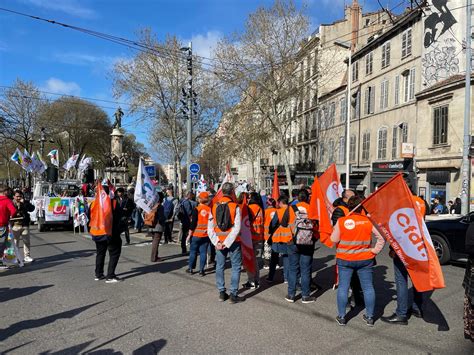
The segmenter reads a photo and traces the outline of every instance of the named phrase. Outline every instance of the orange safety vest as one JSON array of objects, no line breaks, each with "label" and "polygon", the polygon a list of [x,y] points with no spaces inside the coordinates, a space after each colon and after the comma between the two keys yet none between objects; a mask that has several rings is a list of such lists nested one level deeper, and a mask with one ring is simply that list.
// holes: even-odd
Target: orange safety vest
[{"label": "orange safety vest", "polygon": [[202,238],[208,237],[207,227],[208,225],[209,214],[211,210],[212,209],[208,206],[203,204],[199,204],[196,208],[198,215],[197,224],[196,228],[193,232],[193,236],[195,237]]},{"label": "orange safety vest", "polygon": [[337,221],[340,232],[340,240],[337,245],[336,258],[349,261],[371,260],[376,256],[369,250],[371,249],[372,231],[373,225],[367,217],[356,213],[349,216],[342,217]]},{"label": "orange safety vest", "polygon": [[415,205],[419,209],[421,213],[423,218],[425,217],[426,213],[426,208],[425,201],[419,197],[414,195],[412,195],[412,199]]},{"label": "orange safety vest", "polygon": [[271,222],[272,219],[277,210],[277,209],[273,207],[270,207],[265,210],[264,223],[264,240],[266,241],[269,239],[270,235],[269,229]]},{"label": "orange safety vest", "polygon": [[340,209],[343,211],[345,217],[346,216],[350,213],[348,212],[350,212],[348,208],[342,205],[336,207]]},{"label": "orange safety vest", "polygon": [[289,209],[289,219],[287,227],[280,225],[273,234],[272,241],[278,243],[282,243],[289,244],[293,239],[293,235],[292,230],[294,229],[295,217],[295,213],[291,207],[289,206],[285,208],[278,208],[276,212],[278,217],[278,219],[281,223],[286,210]]},{"label": "orange safety vest", "polygon": [[[212,208],[212,214],[214,217],[214,221],[215,219],[217,206],[223,203],[227,203],[228,207],[229,207],[231,220],[231,224],[234,225],[235,217],[236,213],[236,209],[238,206],[238,204],[232,201],[232,199],[226,196],[225,196],[221,198],[219,202],[214,204]],[[232,228],[226,231],[222,231],[218,226],[216,220],[215,223],[214,230],[220,242],[223,242],[227,237],[232,229]],[[240,241],[240,236],[237,236],[236,241]]]},{"label": "orange safety vest", "polygon": [[261,208],[258,204],[250,204],[252,205],[248,205],[249,211],[250,216],[251,214],[251,218],[252,222],[250,227],[251,229],[252,236],[252,240],[259,241],[263,240],[264,228],[264,219],[263,212]]}]

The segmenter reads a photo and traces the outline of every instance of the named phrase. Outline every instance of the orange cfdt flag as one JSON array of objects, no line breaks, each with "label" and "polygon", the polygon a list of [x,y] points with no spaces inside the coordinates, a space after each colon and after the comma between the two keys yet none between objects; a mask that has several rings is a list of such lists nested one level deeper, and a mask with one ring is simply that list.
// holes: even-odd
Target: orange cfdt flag
[{"label": "orange cfdt flag", "polygon": [[274,172],[274,176],[272,190],[271,198],[273,198],[277,202],[280,196],[280,191],[278,179],[278,175],[276,169]]},{"label": "orange cfdt flag", "polygon": [[316,176],[311,189],[312,193],[311,194],[310,204],[308,214],[308,218],[314,220],[318,220],[319,228],[320,241],[328,247],[332,248],[333,244],[330,239],[333,230],[332,226],[326,206],[325,201],[318,178]]},{"label": "orange cfdt flag", "polygon": [[255,273],[256,269],[254,254],[253,248],[252,237],[249,214],[249,210],[247,202],[247,198],[245,195],[241,208],[241,227],[240,234],[242,250],[242,261],[245,268],[249,273]]},{"label": "orange cfdt flag", "polygon": [[319,181],[324,197],[325,204],[330,215],[332,215],[334,208],[333,203],[337,198],[341,197],[343,191],[335,164],[331,164],[325,172],[319,177]]},{"label": "orange cfdt flag", "polygon": [[362,202],[362,204],[372,222],[390,244],[406,268],[417,291],[422,292],[445,287],[444,277],[430,236],[421,213],[413,201],[411,193],[400,172]]}]

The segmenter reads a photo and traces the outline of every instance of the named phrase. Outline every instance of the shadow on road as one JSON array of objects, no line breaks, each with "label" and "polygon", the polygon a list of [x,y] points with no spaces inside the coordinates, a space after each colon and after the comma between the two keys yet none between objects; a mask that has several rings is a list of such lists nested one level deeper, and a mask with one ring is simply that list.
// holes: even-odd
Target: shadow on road
[{"label": "shadow on road", "polygon": [[11,336],[20,332],[27,329],[32,329],[40,327],[54,322],[60,319],[68,319],[72,318],[88,309],[93,307],[103,302],[105,302],[101,301],[86,306],[80,307],[70,310],[55,314],[45,317],[37,319],[31,319],[18,322],[9,326],[8,328],[0,329],[0,341],[4,341]]},{"label": "shadow on road", "polygon": [[34,246],[35,248],[41,246],[48,246],[53,245],[64,244],[77,243],[77,241],[65,241],[61,242],[55,242],[39,244],[34,244]]},{"label": "shadow on road", "polygon": [[[153,264],[133,268],[129,271],[118,274],[123,280],[143,275],[154,272],[165,273],[177,270],[182,268],[188,264],[187,258],[176,260],[175,259],[184,257],[180,254],[177,254],[161,258],[161,261]],[[170,260],[175,260],[169,263],[168,261]]]},{"label": "shadow on road", "polygon": [[46,285],[42,286],[36,286],[21,288],[0,288],[0,303],[30,295],[43,289],[49,288],[55,286],[53,285]]},{"label": "shadow on road", "polygon": [[152,355],[157,354],[166,346],[167,342],[165,339],[160,339],[147,344],[133,351],[132,355]]},{"label": "shadow on road", "polygon": [[441,311],[436,304],[431,298],[433,291],[423,293],[423,310],[424,318],[423,318],[425,322],[438,325],[438,331],[449,331],[450,329],[449,325],[446,319]]}]

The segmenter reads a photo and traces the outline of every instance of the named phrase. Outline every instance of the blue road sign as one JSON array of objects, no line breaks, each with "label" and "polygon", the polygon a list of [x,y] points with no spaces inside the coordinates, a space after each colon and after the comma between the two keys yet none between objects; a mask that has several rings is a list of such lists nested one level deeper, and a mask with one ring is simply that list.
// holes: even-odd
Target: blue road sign
[{"label": "blue road sign", "polygon": [[156,177],[156,170],[154,165],[149,165],[151,166],[145,166],[145,170],[146,170],[150,178]]},{"label": "blue road sign", "polygon": [[196,163],[194,163],[190,165],[189,169],[190,173],[194,174],[198,174],[200,171],[200,165]]},{"label": "blue road sign", "polygon": [[199,175],[197,174],[191,174],[191,181],[195,183],[199,181]]}]

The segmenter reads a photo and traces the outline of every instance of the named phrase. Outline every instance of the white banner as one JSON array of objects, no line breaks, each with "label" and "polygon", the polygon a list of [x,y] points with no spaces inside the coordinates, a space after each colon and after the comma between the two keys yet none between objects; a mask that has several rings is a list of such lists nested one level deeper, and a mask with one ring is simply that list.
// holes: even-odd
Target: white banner
[{"label": "white banner", "polygon": [[142,159],[140,159],[138,169],[135,189],[134,200],[137,206],[141,208],[146,212],[149,213],[158,200],[158,194],[147,172],[143,163]]},{"label": "white banner", "polygon": [[45,217],[45,221],[68,221],[71,215],[71,198],[51,197],[45,197],[44,209]]}]

